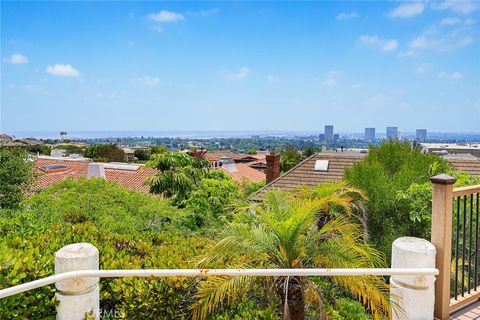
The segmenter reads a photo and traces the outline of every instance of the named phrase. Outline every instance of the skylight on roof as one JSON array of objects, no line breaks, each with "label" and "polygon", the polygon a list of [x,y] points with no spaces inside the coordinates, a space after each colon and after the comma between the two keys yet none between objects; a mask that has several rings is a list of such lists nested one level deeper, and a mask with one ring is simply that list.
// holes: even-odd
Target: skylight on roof
[{"label": "skylight on roof", "polygon": [[66,169],[67,167],[66,165],[60,164],[48,164],[50,165],[45,165],[40,167],[41,170],[45,172],[51,171],[53,170]]},{"label": "skylight on roof", "polygon": [[329,161],[330,160],[316,160],[315,163],[314,171],[319,171],[324,172],[328,171]]}]

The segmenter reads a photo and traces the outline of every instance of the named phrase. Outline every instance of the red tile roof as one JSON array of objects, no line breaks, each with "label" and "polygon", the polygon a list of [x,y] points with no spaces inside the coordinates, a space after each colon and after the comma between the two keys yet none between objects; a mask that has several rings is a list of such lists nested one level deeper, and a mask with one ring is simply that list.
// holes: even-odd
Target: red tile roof
[{"label": "red tile roof", "polygon": [[252,168],[247,164],[241,163],[237,163],[236,165],[237,171],[233,172],[229,172],[229,171],[222,167],[221,169],[233,178],[233,180],[237,181],[237,182],[241,183],[245,180],[252,182],[258,182],[265,181],[267,176],[263,173],[253,168]]},{"label": "red tile roof", "polygon": [[[88,167],[89,161],[76,161],[57,159],[38,158],[36,161],[36,168],[39,175],[36,184],[36,189],[44,189],[50,185],[64,180],[70,177],[74,179],[77,179],[81,177],[87,177]],[[149,177],[154,174],[155,170],[151,168],[142,167],[134,171],[104,168],[107,181],[111,181],[128,188],[144,192],[148,192],[150,187],[144,185],[144,181]],[[44,172],[39,168],[45,165],[51,165],[53,164],[61,164],[67,167],[63,170],[54,170],[51,172]]]},{"label": "red tile roof", "polygon": [[212,162],[214,161],[218,161],[223,157],[230,158],[236,161],[240,161],[247,162],[248,160],[253,161],[263,160],[266,159],[266,154],[256,154],[252,155],[248,154],[241,154],[234,152],[230,150],[218,150],[214,151],[211,151],[207,152],[205,157],[208,161]]}]

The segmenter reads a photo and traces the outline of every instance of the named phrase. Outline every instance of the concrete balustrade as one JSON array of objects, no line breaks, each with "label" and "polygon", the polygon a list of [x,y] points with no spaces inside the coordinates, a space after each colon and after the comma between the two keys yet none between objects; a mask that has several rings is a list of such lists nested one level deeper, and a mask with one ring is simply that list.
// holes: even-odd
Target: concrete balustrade
[{"label": "concrete balustrade", "polygon": [[[435,298],[435,276],[431,275],[420,275],[415,277],[398,275],[393,275],[390,280],[392,286],[391,291],[391,297],[393,309],[393,320],[433,320]],[[426,240],[412,237],[402,237],[394,241],[392,245],[392,268],[435,268],[435,260],[436,250],[432,243]]]},{"label": "concrete balustrade", "polygon": [[[56,276],[66,272],[76,271],[75,277],[65,277],[55,282],[57,290],[56,296],[59,301],[57,308],[57,320],[82,320],[88,312],[96,318],[100,319],[99,296],[99,278],[94,276],[110,277],[139,276],[196,276],[217,275],[282,276],[312,276],[391,275],[393,315],[394,320],[432,320],[435,298],[434,284],[435,276],[438,272],[435,268],[435,247],[427,240],[410,237],[404,237],[396,240],[392,247],[392,269],[241,269],[179,270],[99,270],[99,251],[93,245],[86,243],[78,243],[65,246],[55,254],[55,270]],[[76,274],[90,275],[84,277]]]},{"label": "concrete balustrade", "polygon": [[[79,277],[70,279],[61,280],[55,283],[57,290],[56,297],[59,302],[57,306],[57,320],[84,320],[87,313],[93,315],[96,319],[100,319],[99,294],[99,277]],[[59,274],[71,271],[86,270],[99,270],[99,252],[96,247],[88,243],[76,243],[65,246],[55,253],[55,274]]]}]

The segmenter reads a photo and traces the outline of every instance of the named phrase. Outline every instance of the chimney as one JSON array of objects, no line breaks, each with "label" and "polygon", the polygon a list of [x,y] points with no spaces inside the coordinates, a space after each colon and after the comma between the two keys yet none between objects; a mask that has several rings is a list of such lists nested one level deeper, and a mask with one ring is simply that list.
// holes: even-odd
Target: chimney
[{"label": "chimney", "polygon": [[102,163],[89,163],[88,166],[87,179],[94,178],[100,178],[105,179],[105,174],[104,167]]},{"label": "chimney", "polygon": [[268,184],[279,177],[280,175],[280,154],[276,154],[272,153],[268,155],[266,155],[267,168],[266,169],[266,183]]}]

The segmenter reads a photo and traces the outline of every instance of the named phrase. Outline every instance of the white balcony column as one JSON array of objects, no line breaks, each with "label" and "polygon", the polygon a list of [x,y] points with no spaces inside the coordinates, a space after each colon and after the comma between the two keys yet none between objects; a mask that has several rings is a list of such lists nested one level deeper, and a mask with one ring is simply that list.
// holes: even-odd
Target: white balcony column
[{"label": "white balcony column", "polygon": [[[397,275],[390,278],[391,287],[392,317],[393,320],[432,320],[433,316],[435,299],[435,276],[427,276],[423,275],[415,276],[399,276]],[[435,260],[436,250],[432,243],[423,239],[411,237],[402,237],[394,241],[392,245],[392,268],[435,268]]]},{"label": "white balcony column", "polygon": [[[56,320],[83,320],[87,314],[93,315],[96,319],[100,319],[99,298],[99,278],[88,277],[77,278],[62,280],[55,283],[57,290],[56,297],[58,301]],[[76,243],[65,246],[55,253],[55,274],[58,274],[70,271],[87,270],[99,270],[99,252],[96,247],[88,243]]]}]

